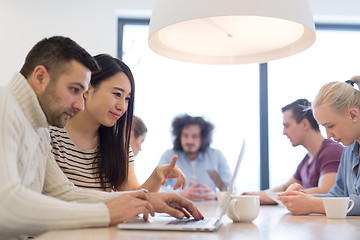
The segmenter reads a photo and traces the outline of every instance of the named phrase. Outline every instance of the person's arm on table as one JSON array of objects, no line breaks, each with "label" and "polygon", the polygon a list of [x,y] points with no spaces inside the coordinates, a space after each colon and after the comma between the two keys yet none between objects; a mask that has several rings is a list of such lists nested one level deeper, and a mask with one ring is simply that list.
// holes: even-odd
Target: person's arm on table
[{"label": "person's arm on table", "polygon": [[[308,214],[315,213],[325,214],[325,212],[322,200],[319,196],[326,196],[325,194],[312,195],[308,193],[306,193],[301,184],[297,183],[292,183],[286,190],[286,192],[282,193],[278,198],[287,208],[292,214],[297,215],[304,215]],[[328,196],[333,196],[330,192]]]},{"label": "person's arm on table", "polygon": [[[282,194],[279,198],[288,209],[290,211],[295,215],[315,213],[320,213],[324,214],[325,212],[321,197],[345,197],[349,196],[347,190],[345,178],[345,174],[346,172],[343,167],[339,167],[339,171],[338,171],[335,185],[331,188],[328,194],[317,194],[313,195],[307,194],[300,190],[303,188],[298,184],[294,184],[288,188],[286,192]],[[360,197],[355,195],[350,195],[350,198],[354,200],[354,207],[349,213],[349,215],[360,215]]]},{"label": "person's arm on table", "polygon": [[258,195],[260,196],[260,200],[261,202],[270,203],[277,203],[267,195],[266,192],[282,192],[286,191],[288,187],[294,184],[297,184],[301,186],[296,178],[292,177],[292,178],[288,180],[285,184],[282,185],[271,189],[265,190],[258,192],[246,192],[242,194],[245,195]]}]

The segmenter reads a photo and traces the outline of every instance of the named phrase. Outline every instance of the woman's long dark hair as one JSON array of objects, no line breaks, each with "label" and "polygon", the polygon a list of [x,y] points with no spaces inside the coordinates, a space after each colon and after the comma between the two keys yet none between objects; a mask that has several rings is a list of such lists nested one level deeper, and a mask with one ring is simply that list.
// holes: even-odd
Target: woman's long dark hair
[{"label": "woman's long dark hair", "polygon": [[129,67],[124,63],[122,61],[107,54],[101,54],[94,57],[101,69],[99,72],[92,74],[91,79],[91,84],[95,89],[104,81],[120,72],[124,72],[130,81],[131,87],[131,93],[127,111],[122,115],[120,119],[116,121],[115,125],[111,127],[107,127],[101,124],[98,131],[100,144],[99,147],[99,159],[98,164],[100,181],[103,187],[107,187],[106,181],[110,183],[113,190],[115,190],[128,178],[128,169],[129,147],[130,135],[133,116],[134,99],[135,87],[133,75]]}]

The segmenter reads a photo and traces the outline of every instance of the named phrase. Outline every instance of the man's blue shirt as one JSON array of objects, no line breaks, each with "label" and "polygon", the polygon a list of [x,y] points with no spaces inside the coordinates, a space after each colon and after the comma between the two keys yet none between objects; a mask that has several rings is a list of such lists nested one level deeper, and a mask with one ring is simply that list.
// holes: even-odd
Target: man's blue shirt
[{"label": "man's blue shirt", "polygon": [[[230,183],[231,178],[231,174],[230,169],[226,160],[222,153],[218,150],[209,148],[203,152],[199,152],[199,154],[195,160],[195,166],[197,178],[197,182],[199,182],[207,185],[215,191],[216,186],[213,182],[206,171],[210,170],[216,170],[224,183],[228,187]],[[187,178],[187,184],[186,188],[188,188],[191,181],[192,171],[192,167],[191,162],[185,153],[185,152],[172,149],[168,149],[162,156],[159,162],[159,165],[164,164],[169,164],[171,161],[174,155],[178,155],[177,165]],[[164,187],[172,188],[176,184],[176,179],[168,179],[164,185]]]}]

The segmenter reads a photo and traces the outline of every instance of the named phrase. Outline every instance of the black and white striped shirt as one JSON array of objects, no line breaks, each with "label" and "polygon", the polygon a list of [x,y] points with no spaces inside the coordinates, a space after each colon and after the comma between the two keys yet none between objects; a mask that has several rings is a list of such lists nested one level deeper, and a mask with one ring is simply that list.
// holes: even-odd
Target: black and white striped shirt
[{"label": "black and white striped shirt", "polygon": [[[107,191],[109,192],[112,191],[110,182],[108,181],[105,182],[105,189],[100,185],[99,171],[97,164],[99,160],[98,154],[99,148],[98,146],[93,149],[87,151],[79,150],[74,143],[65,128],[50,127],[50,133],[52,144],[52,151],[55,157],[57,163],[68,178],[72,182],[79,187],[98,190]],[[134,164],[134,155],[130,146],[129,153],[129,164]]]}]

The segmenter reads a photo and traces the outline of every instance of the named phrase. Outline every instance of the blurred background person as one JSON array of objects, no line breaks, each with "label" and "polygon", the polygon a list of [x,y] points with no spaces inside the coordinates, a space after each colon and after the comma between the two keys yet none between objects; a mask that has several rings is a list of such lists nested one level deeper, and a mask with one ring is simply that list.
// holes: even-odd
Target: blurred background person
[{"label": "blurred background person", "polygon": [[[208,173],[208,171],[215,170],[223,181],[227,188],[231,179],[231,174],[230,169],[226,160],[222,153],[218,150],[210,148],[212,137],[212,132],[214,128],[213,124],[198,116],[195,117],[185,114],[174,118],[172,122],[172,132],[174,139],[173,148],[166,151],[162,156],[158,164],[169,164],[169,157],[177,154],[178,158],[177,165],[187,178],[188,183],[186,189],[179,192],[181,195],[192,200],[212,200],[216,199],[216,195],[215,191],[217,187],[213,182]],[[164,186],[173,187],[175,182],[174,180],[168,179]]]},{"label": "blurred background person", "polygon": [[146,137],[147,132],[147,128],[145,124],[142,119],[136,116],[133,116],[132,129],[131,128],[130,139],[130,145],[132,149],[134,157],[135,156],[141,151],[141,146],[144,141]]}]

